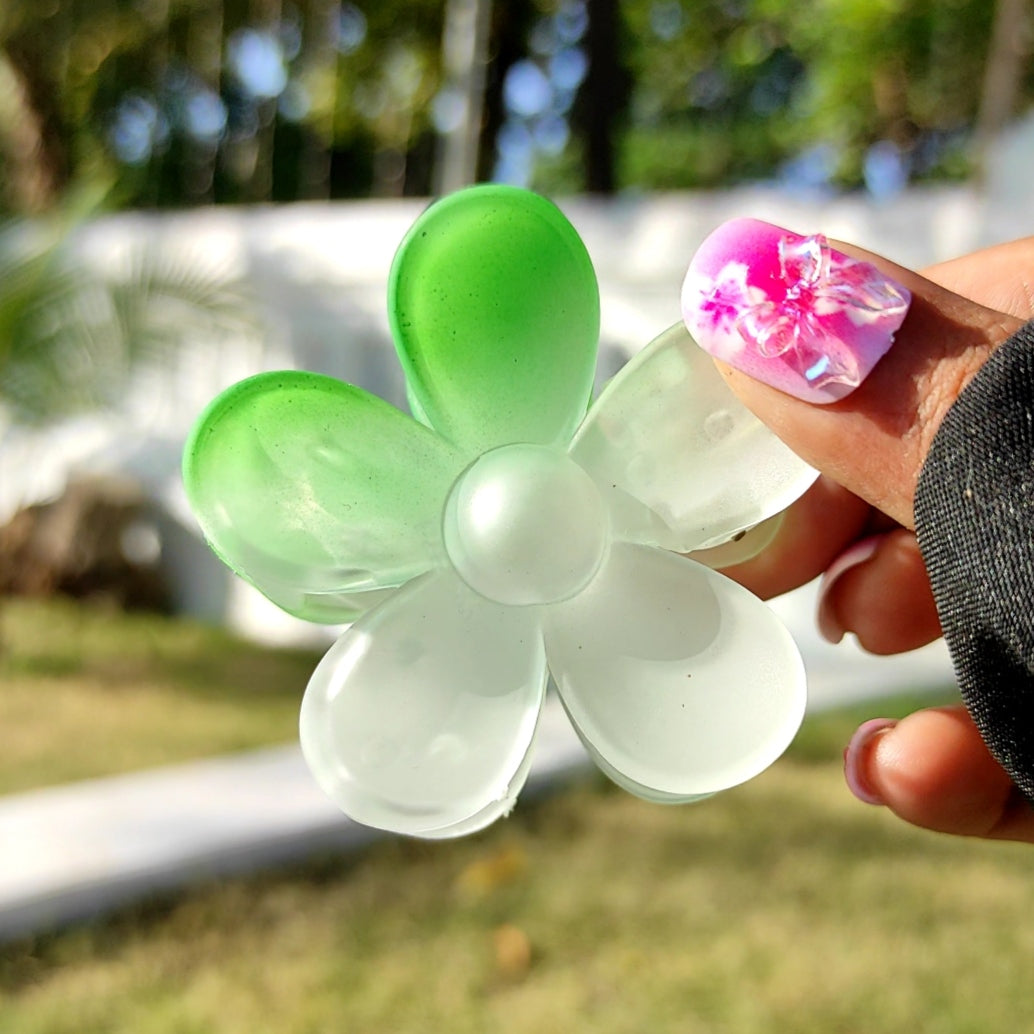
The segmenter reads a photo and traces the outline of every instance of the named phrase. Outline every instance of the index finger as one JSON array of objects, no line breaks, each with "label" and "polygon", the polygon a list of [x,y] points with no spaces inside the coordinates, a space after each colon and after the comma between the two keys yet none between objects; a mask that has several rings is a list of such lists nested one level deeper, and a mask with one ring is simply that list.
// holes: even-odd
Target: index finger
[{"label": "index finger", "polygon": [[734,393],[800,457],[908,529],[913,527],[913,502],[919,473],[942,417],[995,348],[1023,325],[1016,316],[990,309],[877,256],[815,236],[807,238],[754,220],[735,220],[716,230],[701,246],[691,264],[683,295],[684,318],[700,345],[719,360],[719,369]]}]

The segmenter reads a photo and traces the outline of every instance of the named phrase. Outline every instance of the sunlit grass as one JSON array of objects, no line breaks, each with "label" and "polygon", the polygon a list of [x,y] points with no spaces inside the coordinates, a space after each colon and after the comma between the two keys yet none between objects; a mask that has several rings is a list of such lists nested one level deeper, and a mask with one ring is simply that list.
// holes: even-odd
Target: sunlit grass
[{"label": "sunlit grass", "polygon": [[197,623],[141,614],[124,615],[60,600],[42,602],[8,599],[0,607],[0,720],[4,749],[0,753],[0,794],[295,739],[299,700],[318,656],[306,651],[269,650],[241,641],[220,630]]},{"label": "sunlit grass", "polygon": [[479,837],[454,843],[385,842],[353,858],[328,859],[293,873],[211,886],[177,901],[132,911],[112,921],[8,949],[0,970],[0,1033],[7,1034],[264,1034],[468,1032],[602,1034],[675,1031],[681,1034],[1001,1032],[1031,1029],[1030,960],[1034,955],[1034,885],[1029,848],[953,840],[909,829],[881,811],[858,804],[843,789],[837,763],[788,759],[746,787],[693,807],[669,808],[642,803],[591,778],[556,797],[519,807],[514,817]]},{"label": "sunlit grass", "polygon": [[[5,746],[0,753],[0,794],[296,740],[298,710],[304,687],[319,658],[319,651],[269,649],[237,639],[223,630],[193,621],[146,614],[125,614],[58,599],[34,601],[13,598],[0,601],[0,724]],[[810,718],[792,748],[795,756],[819,761],[837,756],[852,723],[873,716],[873,707],[894,717],[929,702],[929,696],[901,696],[883,706],[866,704],[833,715]]]},{"label": "sunlit grass", "polygon": [[[640,802],[592,776],[550,798],[521,803],[513,817],[479,836],[453,843],[383,842],[355,856],[324,858],[290,872],[210,885],[180,897],[152,902],[102,922],[0,948],[0,1034],[552,1034],[994,1034],[1034,1029],[1029,963],[1034,956],[1034,884],[1028,847],[954,840],[915,830],[852,799],[842,785],[839,753],[856,722],[875,713],[899,714],[930,698],[900,699],[810,718],[789,755],[753,783],[693,807],[668,808]],[[2,721],[9,741],[19,709],[37,747],[21,753],[52,783],[59,772],[139,763],[293,737],[297,697],[314,658],[259,650],[197,625],[20,606],[7,608]],[[9,784],[31,781],[8,756],[1,765]],[[138,742],[106,748],[113,736]]]}]

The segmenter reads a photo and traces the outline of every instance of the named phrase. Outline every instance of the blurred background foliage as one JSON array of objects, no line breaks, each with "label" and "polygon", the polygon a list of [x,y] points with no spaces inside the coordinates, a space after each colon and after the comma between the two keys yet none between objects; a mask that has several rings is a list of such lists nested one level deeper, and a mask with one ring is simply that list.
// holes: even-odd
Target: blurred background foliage
[{"label": "blurred background foliage", "polygon": [[867,187],[879,196],[915,181],[964,177],[978,170],[982,144],[1034,98],[1030,0],[819,0],[802,4],[777,0],[477,0],[6,0],[0,9],[0,214],[32,214],[53,207],[73,183],[114,183],[111,205],[152,207],[432,193],[472,179],[497,178],[555,193],[700,188],[763,180],[827,189]]},{"label": "blurred background foliage", "polygon": [[128,246],[118,261],[91,267],[67,243],[81,211],[89,211],[96,201],[87,199],[85,208],[68,198],[55,214],[32,221],[18,216],[0,224],[0,442],[6,423],[40,427],[80,413],[121,407],[135,373],[145,365],[160,375],[171,375],[169,366],[182,343],[199,340],[215,343],[260,333],[247,286],[198,261],[151,244]]}]

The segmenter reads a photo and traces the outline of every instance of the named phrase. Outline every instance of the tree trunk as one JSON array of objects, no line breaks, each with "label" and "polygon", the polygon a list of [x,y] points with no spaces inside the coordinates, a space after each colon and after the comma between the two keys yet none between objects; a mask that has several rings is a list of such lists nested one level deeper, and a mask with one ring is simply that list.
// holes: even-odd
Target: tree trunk
[{"label": "tree trunk", "polygon": [[586,80],[582,88],[578,113],[585,144],[585,186],[588,193],[613,194],[617,186],[617,128],[629,97],[629,77],[620,60],[620,13],[618,0],[587,0],[589,20],[586,41],[589,64]]},{"label": "tree trunk", "polygon": [[536,16],[536,10],[533,0],[508,0],[493,7],[486,56],[487,60],[477,175],[478,180],[487,180],[492,176],[497,158],[495,146],[499,131],[506,119],[506,112],[503,97],[503,87],[506,75],[511,66],[526,56],[528,34]]},{"label": "tree trunk", "polygon": [[36,55],[9,45],[6,50],[0,49],[0,154],[4,171],[0,183],[5,206],[20,214],[40,213],[55,204],[68,180],[67,156],[62,143],[64,136],[57,111],[51,102],[54,87],[40,76]]},{"label": "tree trunk", "polygon": [[1030,52],[1032,21],[1030,0],[997,0],[974,136],[975,158],[980,174],[989,147],[1016,112],[1026,60]]},{"label": "tree trunk", "polygon": [[435,193],[444,194],[475,182],[477,175],[484,102],[489,31],[491,19],[491,0],[447,0],[444,13],[442,55],[444,89],[457,108],[451,116],[456,120],[440,132],[435,177]]}]

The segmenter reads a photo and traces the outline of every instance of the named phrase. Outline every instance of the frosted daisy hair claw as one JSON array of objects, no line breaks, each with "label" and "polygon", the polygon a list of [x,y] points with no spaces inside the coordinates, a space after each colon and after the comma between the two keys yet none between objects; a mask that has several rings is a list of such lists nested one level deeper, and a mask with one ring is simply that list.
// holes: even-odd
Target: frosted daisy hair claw
[{"label": "frosted daisy hair claw", "polygon": [[408,386],[412,418],[355,386],[308,372],[263,373],[229,388],[208,407],[188,439],[184,461],[185,488],[207,539],[220,558],[285,610],[309,620],[351,624],[318,665],[304,694],[300,720],[302,750],[318,784],[354,821],[428,839],[477,831],[510,811],[527,776],[549,675],[589,754],[610,778],[635,794],[659,802],[688,802],[741,783],[770,765],[790,743],[804,713],[805,689],[802,661],[789,634],[763,603],[715,570],[681,554],[723,544],[780,512],[809,486],[815,475],[736,401],[683,326],[673,327],[638,354],[589,406],[599,331],[599,292],[592,264],[578,234],[554,205],[535,194],[503,186],[478,186],[449,196],[427,208],[402,242],[391,270],[388,299],[391,328]]}]

